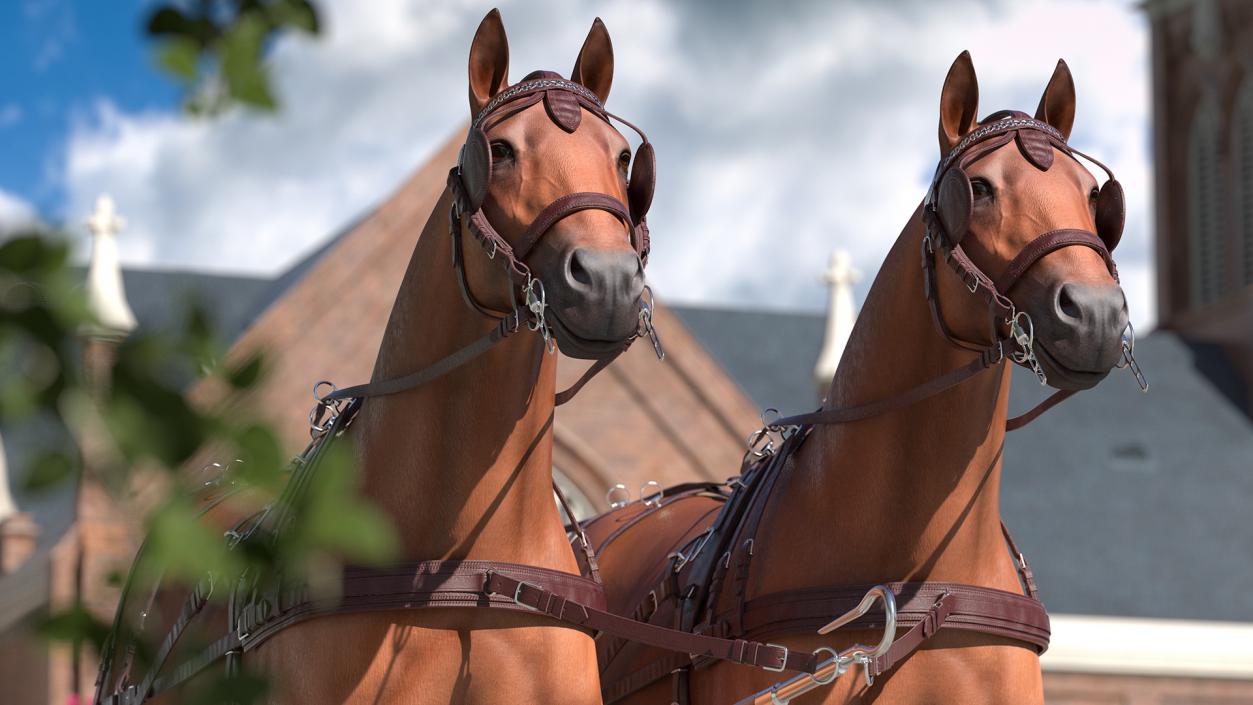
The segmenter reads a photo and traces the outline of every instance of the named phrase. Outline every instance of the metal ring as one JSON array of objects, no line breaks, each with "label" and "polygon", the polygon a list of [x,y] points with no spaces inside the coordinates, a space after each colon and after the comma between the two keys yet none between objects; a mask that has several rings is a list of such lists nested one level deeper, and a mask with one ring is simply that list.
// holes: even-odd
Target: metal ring
[{"label": "metal ring", "polygon": [[[606,493],[605,498],[611,509],[619,509],[628,505],[631,501],[629,491],[624,484],[619,483],[612,486]],[[621,492],[624,498],[620,500],[613,499],[615,492]]]},{"label": "metal ring", "polygon": [[823,681],[817,678],[816,674],[808,674],[815,685],[822,686],[828,685],[832,683],[841,675],[839,654],[834,649],[824,646],[814,650],[813,653],[816,657],[823,652],[829,653],[834,661],[832,673],[828,680]]},{"label": "metal ring", "polygon": [[[313,395],[316,401],[321,402],[325,399],[325,397],[338,391],[337,386],[332,382],[328,380],[320,380],[313,385]],[[324,395],[319,393],[319,389],[324,385],[330,387],[330,391]]]},{"label": "metal ring", "polygon": [[[640,501],[647,506],[660,507],[663,494],[663,490],[658,482],[654,480],[649,480],[640,487]],[[650,494],[645,495],[645,489],[651,487],[656,488],[656,491]]]}]

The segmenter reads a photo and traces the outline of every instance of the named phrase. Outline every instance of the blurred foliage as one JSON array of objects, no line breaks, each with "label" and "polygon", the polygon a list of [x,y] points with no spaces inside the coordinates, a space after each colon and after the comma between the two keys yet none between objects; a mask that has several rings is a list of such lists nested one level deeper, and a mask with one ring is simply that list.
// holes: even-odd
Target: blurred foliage
[{"label": "blurred foliage", "polygon": [[195,114],[216,114],[235,103],[270,112],[278,107],[265,55],[280,35],[293,31],[316,37],[321,29],[319,15],[311,0],[185,0],[160,5],[153,10],[145,25],[146,32],[156,43],[156,60],[160,67],[183,84],[186,90],[185,108]]},{"label": "blurred foliage", "polygon": [[[212,600],[224,600],[243,577],[265,583],[276,576],[325,584],[343,561],[377,562],[393,556],[397,542],[387,518],[353,491],[354,454],[346,436],[330,445],[316,470],[316,480],[290,496],[283,494],[291,472],[277,432],[232,403],[218,404],[214,412],[191,404],[183,394],[175,370],[195,369],[230,396],[249,390],[265,378],[265,360],[258,355],[224,363],[225,349],[215,338],[204,311],[190,310],[183,330],[172,336],[138,332],[119,342],[110,378],[89,388],[82,363],[84,331],[100,331],[90,315],[78,274],[67,267],[68,247],[53,234],[32,231],[0,244],[0,363],[7,372],[0,380],[0,427],[37,420],[63,425],[72,441],[39,449],[18,472],[28,492],[57,491],[74,486],[85,472],[111,492],[122,510],[145,517],[148,539],[132,576],[134,594],[157,585],[181,595],[205,579],[225,588],[213,590]],[[99,649],[110,627],[77,603],[49,616],[39,630],[49,638]],[[223,530],[279,501],[288,529],[231,550]],[[197,685],[205,702],[248,702],[265,695],[265,682],[245,673],[226,681]],[[136,652],[145,654],[164,637],[164,625],[149,626]],[[210,500],[223,499],[213,512],[231,518],[226,524],[207,521],[204,513]],[[122,620],[120,633],[133,636],[139,628]],[[208,458],[219,460],[199,473],[189,472]],[[83,445],[91,449],[85,470]]]}]

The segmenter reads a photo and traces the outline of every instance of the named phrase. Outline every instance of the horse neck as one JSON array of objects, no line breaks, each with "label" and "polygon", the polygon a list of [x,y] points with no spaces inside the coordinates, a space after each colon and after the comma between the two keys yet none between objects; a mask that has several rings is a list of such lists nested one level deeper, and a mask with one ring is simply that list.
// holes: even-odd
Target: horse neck
[{"label": "horse neck", "polygon": [[[567,568],[570,555],[552,497],[551,456],[555,358],[544,351],[536,336],[525,329],[463,366],[421,387],[394,395],[367,399],[356,422],[362,492],[390,515],[398,531],[404,560],[492,558]],[[448,216],[450,197],[446,191],[422,231],[390,316],[375,365],[373,380],[395,378],[425,367],[488,333],[497,324],[463,303],[453,268]],[[469,235],[462,235],[466,258],[484,256]]]},{"label": "horse neck", "polygon": [[[939,395],[899,410],[853,424],[817,427],[795,457],[774,500],[787,510],[770,512],[774,527],[763,527],[763,539],[795,554],[788,546],[809,545],[826,554],[807,561],[799,579],[807,585],[930,579],[1013,586],[1016,579],[1007,564],[999,527],[999,483],[1009,380],[1007,368],[992,368]],[[920,210],[915,213],[890,252],[869,293],[828,394],[827,406],[856,405],[896,395],[968,363],[975,355],[952,346],[936,331],[923,291],[919,251],[923,230]]]}]

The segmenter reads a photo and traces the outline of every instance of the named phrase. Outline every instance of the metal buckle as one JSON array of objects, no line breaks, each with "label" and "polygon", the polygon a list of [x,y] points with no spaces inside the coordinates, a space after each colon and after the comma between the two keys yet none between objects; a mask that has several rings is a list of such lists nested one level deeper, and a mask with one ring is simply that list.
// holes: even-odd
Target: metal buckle
[{"label": "metal buckle", "polygon": [[531,587],[539,591],[543,592],[543,587],[523,581],[519,581],[514,591],[512,598],[515,604],[532,611],[540,611],[539,606],[532,606],[522,602],[521,597],[522,590],[526,587]]},{"label": "metal buckle", "polygon": [[765,643],[769,647],[782,648],[784,652],[782,662],[779,667],[761,666],[762,669],[771,672],[781,672],[787,669],[787,659],[790,654],[790,650],[784,645],[772,643]]}]

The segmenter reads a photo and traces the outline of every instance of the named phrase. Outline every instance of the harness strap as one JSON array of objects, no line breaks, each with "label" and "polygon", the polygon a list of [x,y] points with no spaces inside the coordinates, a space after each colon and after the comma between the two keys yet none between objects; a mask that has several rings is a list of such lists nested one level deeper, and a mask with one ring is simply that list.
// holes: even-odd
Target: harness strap
[{"label": "harness strap", "polygon": [[[742,639],[727,639],[693,634],[639,622],[606,611],[603,588],[593,580],[551,569],[486,560],[404,562],[387,568],[344,567],[342,595],[330,603],[312,598],[304,587],[253,599],[238,610],[235,630],[180,665],[168,677],[155,677],[161,661],[142,685],[102,698],[101,705],[135,705],[187,680],[230,652],[250,652],[287,626],[315,617],[358,612],[462,607],[503,609],[540,615],[565,626],[589,632],[602,632],[685,654],[694,654],[772,670],[814,671],[818,659],[812,654],[790,652],[786,647]],[[163,661],[186,625],[203,604],[187,610],[167,638],[160,655]]]},{"label": "harness strap", "polygon": [[[876,666],[875,675],[886,671],[920,646],[941,628],[964,630],[1013,639],[1042,654],[1047,648],[1050,635],[1049,619],[1043,604],[1033,597],[981,586],[942,582],[895,582],[887,585],[897,598],[897,624],[908,628]],[[856,607],[871,585],[802,589],[768,594],[749,600],[745,617],[745,635],[760,638],[788,633],[812,633],[838,615]],[[848,629],[882,629],[882,614],[871,613],[849,624]]]},{"label": "harness strap", "polygon": [[843,424],[866,419],[900,409],[942,393],[988,368],[1000,363],[1004,358],[1003,351],[1006,344],[1012,342],[1008,339],[1000,339],[992,346],[981,351],[978,357],[965,365],[894,396],[853,406],[825,408],[812,412],[783,418],[771,423],[773,427],[802,426],[817,424]]},{"label": "harness strap", "polygon": [[323,397],[321,402],[332,402],[346,399],[385,396],[413,389],[440,377],[469,362],[517,332],[521,328],[519,316],[511,316],[503,319],[485,336],[428,366],[413,373],[397,378],[376,381],[335,390]]},{"label": "harness strap", "polygon": [[552,485],[554,493],[571,524],[566,527],[568,532],[573,532],[580,547],[580,552],[576,552],[576,559],[581,553],[585,567],[584,575],[591,578],[598,584],[602,584],[596,557],[585,530],[576,517],[573,510],[566,497],[554,478]]},{"label": "harness strap", "polygon": [[512,595],[518,604],[569,625],[610,634],[630,640],[673,651],[714,658],[776,671],[791,670],[813,673],[818,659],[811,653],[793,653],[786,647],[742,639],[726,639],[680,631],[633,620],[593,607],[577,603],[542,587],[494,571],[487,576],[485,593]]},{"label": "harness strap", "polygon": [[1055,392],[1027,412],[1007,420],[1006,431],[1013,431],[1021,428],[1037,418],[1045,412],[1076,393],[1076,390],[1060,390]]}]

